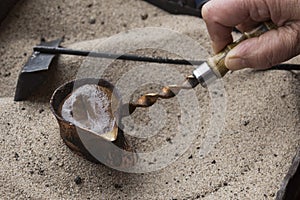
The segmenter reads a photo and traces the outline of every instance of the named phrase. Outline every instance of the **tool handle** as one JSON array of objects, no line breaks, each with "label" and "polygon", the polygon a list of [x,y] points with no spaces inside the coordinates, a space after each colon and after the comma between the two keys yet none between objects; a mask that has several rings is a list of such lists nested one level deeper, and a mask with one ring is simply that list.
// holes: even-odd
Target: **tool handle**
[{"label": "tool handle", "polygon": [[219,75],[219,78],[223,77],[229,70],[225,65],[225,58],[229,51],[239,44],[243,41],[250,38],[258,37],[268,31],[274,29],[278,28],[277,27],[273,22],[265,22],[259,26],[251,31],[249,32],[244,32],[242,36],[238,39],[232,43],[228,45],[220,52],[207,60],[208,64],[213,70],[218,77]]}]

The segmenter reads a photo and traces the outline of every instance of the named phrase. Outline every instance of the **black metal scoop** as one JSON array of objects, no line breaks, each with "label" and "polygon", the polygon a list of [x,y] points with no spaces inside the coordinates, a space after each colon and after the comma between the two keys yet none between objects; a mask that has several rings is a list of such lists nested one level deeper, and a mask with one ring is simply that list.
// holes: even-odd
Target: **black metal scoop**
[{"label": "black metal scoop", "polygon": [[97,57],[102,58],[124,60],[130,61],[149,62],[165,64],[190,65],[199,65],[203,63],[203,61],[190,60],[178,59],[173,59],[158,57],[152,57],[142,56],[131,54],[117,54],[104,52],[100,52],[86,51],[70,49],[59,47],[59,46],[63,39],[59,39],[47,42],[43,41],[37,46],[33,48],[34,51],[32,55],[21,71],[16,88],[15,96],[14,101],[21,101],[25,100],[43,83],[47,80],[47,72],[55,56],[61,54],[81,56]]},{"label": "black metal scoop", "polygon": [[[46,80],[47,74],[47,70],[48,70],[51,63],[55,56],[54,54],[47,54],[34,51],[30,58],[29,59],[20,72],[17,84],[16,89],[14,100],[19,101],[26,100],[29,95],[39,86]],[[53,47],[58,47],[62,40],[63,39],[59,39],[52,41],[48,42],[42,41],[40,45]]]}]

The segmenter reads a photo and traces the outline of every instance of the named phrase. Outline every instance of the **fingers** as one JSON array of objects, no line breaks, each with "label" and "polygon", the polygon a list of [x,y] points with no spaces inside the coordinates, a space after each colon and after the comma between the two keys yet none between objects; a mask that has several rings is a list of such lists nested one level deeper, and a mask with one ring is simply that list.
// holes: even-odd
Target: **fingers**
[{"label": "fingers", "polygon": [[249,18],[247,19],[242,23],[236,26],[237,29],[242,32],[247,32],[252,30],[257,27],[260,23],[261,22],[254,21],[251,17],[247,17]]},{"label": "fingers", "polygon": [[229,52],[225,60],[225,64],[229,69],[234,70],[250,67],[251,68],[268,68],[272,66],[280,63],[287,60],[300,53],[300,20],[299,22],[284,26],[280,27],[276,30],[272,30],[256,38],[252,38],[244,41]]},{"label": "fingers", "polygon": [[242,31],[248,31],[255,27],[259,22],[267,21],[271,18],[271,14],[269,11],[269,5],[263,0],[225,0],[211,0],[203,6],[202,11],[202,15],[207,27],[212,43],[213,48],[216,54],[221,50],[228,44],[232,41],[232,34],[231,36],[232,27],[238,26],[238,29]]},{"label": "fingers", "polygon": [[234,70],[248,67],[257,68],[267,68],[279,63],[287,60],[300,53],[300,17],[299,6],[300,0],[287,0],[285,1],[277,0],[211,0],[202,7],[202,15],[211,38],[213,48],[216,54],[220,51],[233,40],[231,35],[232,27],[236,27],[242,31],[247,31],[251,30],[261,22],[272,20],[280,28],[267,32],[259,37],[246,40],[229,52],[226,58],[225,63],[228,68]]},{"label": "fingers", "polygon": [[233,39],[231,34],[232,28],[244,21],[249,16],[247,10],[245,13],[246,7],[245,9],[244,1],[238,1],[230,0],[226,0],[225,4],[223,0],[212,0],[205,4],[202,10],[202,15],[207,27],[209,33],[211,38],[213,48],[216,53],[223,49],[227,44],[231,43]]}]

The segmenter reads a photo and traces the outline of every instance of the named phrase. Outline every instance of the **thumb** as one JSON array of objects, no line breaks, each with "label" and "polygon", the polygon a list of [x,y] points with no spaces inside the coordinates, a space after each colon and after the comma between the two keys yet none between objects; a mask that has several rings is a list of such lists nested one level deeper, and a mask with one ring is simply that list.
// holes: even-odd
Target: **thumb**
[{"label": "thumb", "polygon": [[267,32],[260,36],[255,38],[251,38],[244,41],[240,44],[231,50],[226,57],[225,61],[225,65],[231,70],[236,70],[244,68],[252,68],[263,69],[268,68],[287,60],[297,55],[300,51],[300,22],[280,27],[276,30],[272,30]]}]

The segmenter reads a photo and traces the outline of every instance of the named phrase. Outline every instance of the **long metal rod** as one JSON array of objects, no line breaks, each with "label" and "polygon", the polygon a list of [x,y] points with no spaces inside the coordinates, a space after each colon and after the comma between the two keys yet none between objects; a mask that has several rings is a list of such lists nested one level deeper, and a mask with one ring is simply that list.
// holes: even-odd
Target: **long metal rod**
[{"label": "long metal rod", "polygon": [[204,61],[195,60],[173,59],[157,57],[152,57],[142,56],[131,54],[119,54],[100,52],[78,50],[75,50],[66,48],[56,47],[39,46],[35,46],[33,49],[37,52],[49,54],[62,54],[71,55],[82,56],[97,57],[111,59],[125,60],[130,61],[149,62],[165,64],[169,64],[188,65],[199,65],[203,63]]}]

